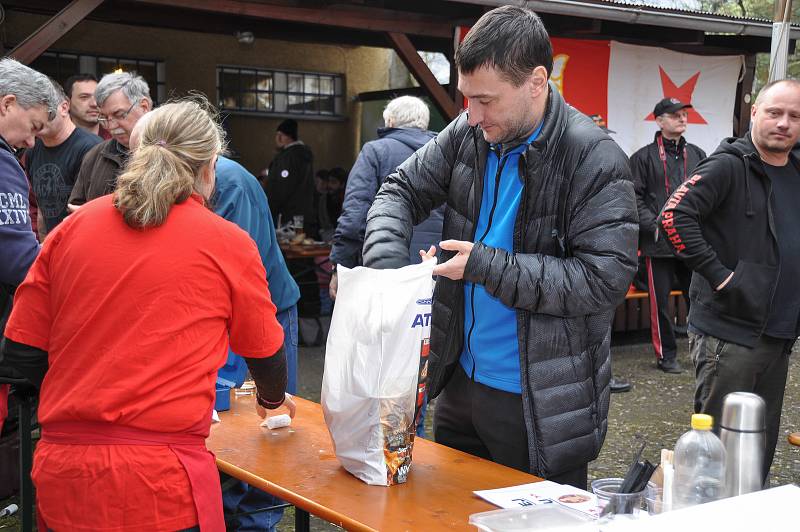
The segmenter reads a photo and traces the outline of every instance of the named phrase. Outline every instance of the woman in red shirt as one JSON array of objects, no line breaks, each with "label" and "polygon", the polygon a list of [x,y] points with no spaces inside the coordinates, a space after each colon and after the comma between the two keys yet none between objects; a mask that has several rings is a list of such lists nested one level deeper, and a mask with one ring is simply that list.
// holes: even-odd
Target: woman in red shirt
[{"label": "woman in red shirt", "polygon": [[116,192],[88,203],[58,226],[47,238],[41,252],[17,292],[3,347],[5,360],[41,387],[39,413],[43,436],[37,447],[32,476],[37,489],[39,524],[55,531],[174,531],[199,527],[203,531],[224,531],[220,485],[213,455],[205,448],[214,400],[217,369],[225,363],[228,347],[246,356],[258,390],[257,401],[264,408],[277,408],[285,401],[286,372],[282,330],[276,319],[257,247],[244,231],[210,211],[205,204],[213,191],[215,161],[223,146],[223,132],[203,105],[191,100],[161,106],[141,124],[139,144],[118,181]]}]

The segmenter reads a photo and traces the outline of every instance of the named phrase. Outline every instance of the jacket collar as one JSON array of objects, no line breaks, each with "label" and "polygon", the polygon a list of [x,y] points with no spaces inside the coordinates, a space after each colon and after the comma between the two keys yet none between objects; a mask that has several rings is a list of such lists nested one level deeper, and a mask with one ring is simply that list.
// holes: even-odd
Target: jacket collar
[{"label": "jacket collar", "polygon": [[3,149],[7,151],[13,155],[16,156],[16,151],[1,135],[0,137],[0,149]]},{"label": "jacket collar", "polygon": [[684,136],[681,136],[677,142],[671,140],[664,137],[661,131],[657,131],[654,136],[654,143],[658,143],[658,138],[661,137],[663,142],[664,147],[666,152],[670,154],[674,155],[678,153],[683,150],[686,144],[686,140]]},{"label": "jacket collar", "polygon": [[555,149],[566,127],[567,111],[567,105],[558,89],[551,80],[549,83],[549,92],[545,115],[543,121],[542,129],[538,137],[530,144],[531,148],[541,152],[546,156]]},{"label": "jacket collar", "polygon": [[120,166],[124,165],[125,160],[128,156],[129,152],[127,148],[126,148],[114,139],[107,140],[105,145],[101,150],[101,155],[106,158],[110,159]]}]

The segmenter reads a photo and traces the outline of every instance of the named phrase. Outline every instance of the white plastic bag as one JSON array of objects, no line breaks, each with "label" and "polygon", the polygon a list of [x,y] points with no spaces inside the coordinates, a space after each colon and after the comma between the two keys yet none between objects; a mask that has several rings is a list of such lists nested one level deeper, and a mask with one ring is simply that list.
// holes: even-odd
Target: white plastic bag
[{"label": "white plastic bag", "polygon": [[368,484],[389,485],[405,482],[410,468],[416,418],[424,396],[430,333],[430,322],[433,285],[432,273],[436,260],[429,261],[395,270],[376,270],[360,267],[354,269],[338,268],[338,290],[327,342],[321,400],[325,420],[331,436],[337,458],[345,469]]}]

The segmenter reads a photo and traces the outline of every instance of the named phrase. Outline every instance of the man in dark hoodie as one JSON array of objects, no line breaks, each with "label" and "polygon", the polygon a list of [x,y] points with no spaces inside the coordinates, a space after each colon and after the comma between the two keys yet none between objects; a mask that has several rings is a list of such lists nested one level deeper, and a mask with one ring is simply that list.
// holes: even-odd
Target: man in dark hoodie
[{"label": "man in dark hoodie", "polygon": [[697,165],[706,155],[700,148],[687,142],[684,136],[688,121],[688,110],[693,106],[674,98],[664,98],[655,105],[653,113],[659,130],[655,135],[654,141],[638,150],[630,159],[635,186],[640,227],[639,236],[639,248],[646,261],[650,307],[651,338],[658,368],[667,373],[681,373],[682,369],[677,360],[677,348],[673,319],[669,311],[670,293],[673,287],[673,280],[676,276],[686,296],[688,292],[690,273],[682,262],[674,257],[671,247],[664,238],[656,238],[656,218],[672,192],[684,182]]},{"label": "man in dark hoodie", "polygon": [[[389,102],[383,114],[385,127],[378,130],[378,139],[365,144],[348,177],[342,213],[338,220],[330,256],[331,264],[352,268],[362,264],[361,254],[365,233],[367,214],[384,179],[415,152],[436,135],[427,130],[429,122],[429,109],[421,99],[411,96],[402,96]],[[419,250],[428,250],[431,245],[437,244],[441,238],[443,218],[443,206],[431,212],[431,216],[414,228],[409,251],[411,263],[420,262]],[[337,287],[335,270],[330,283],[331,298],[335,298]]]},{"label": "man in dark hoodie", "polygon": [[783,80],[766,85],[752,106],[752,130],[742,138],[730,138],[723,141],[715,153],[700,163],[688,180],[673,192],[659,218],[662,234],[672,245],[675,252],[693,271],[690,292],[691,304],[689,316],[690,349],[696,376],[695,411],[713,415],[718,431],[723,400],[728,393],[739,391],[756,393],[765,399],[767,436],[762,475],[766,482],[776,446],[791,349],[800,332],[800,259],[800,211],[796,208],[800,194],[800,152],[794,148],[800,136],[800,81]]}]

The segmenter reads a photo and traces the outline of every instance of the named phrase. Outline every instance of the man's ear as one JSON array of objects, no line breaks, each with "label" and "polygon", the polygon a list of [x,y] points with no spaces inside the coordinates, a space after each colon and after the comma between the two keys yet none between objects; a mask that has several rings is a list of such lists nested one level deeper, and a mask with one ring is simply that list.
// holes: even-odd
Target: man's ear
[{"label": "man's ear", "polygon": [[16,96],[12,94],[8,94],[0,98],[0,116],[5,116],[8,112],[9,109],[12,104],[16,103]]},{"label": "man's ear", "polygon": [[548,76],[546,68],[540,65],[535,68],[531,74],[528,81],[530,85],[531,96],[535,98],[539,97],[542,93],[547,91],[548,85]]}]

